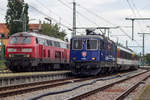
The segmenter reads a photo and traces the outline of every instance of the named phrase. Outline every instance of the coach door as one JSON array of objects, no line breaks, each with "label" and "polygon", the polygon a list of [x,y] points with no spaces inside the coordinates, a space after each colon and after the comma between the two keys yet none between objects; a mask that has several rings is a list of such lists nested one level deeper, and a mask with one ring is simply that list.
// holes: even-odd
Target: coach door
[{"label": "coach door", "polygon": [[64,53],[64,61],[67,62],[67,50],[65,48]]},{"label": "coach door", "polygon": [[100,40],[100,44],[101,56],[100,57],[102,58],[100,58],[102,62],[104,60],[105,52],[104,48],[104,44],[103,40]]},{"label": "coach door", "polygon": [[43,46],[41,45],[39,45],[39,55],[41,59],[43,56]]}]

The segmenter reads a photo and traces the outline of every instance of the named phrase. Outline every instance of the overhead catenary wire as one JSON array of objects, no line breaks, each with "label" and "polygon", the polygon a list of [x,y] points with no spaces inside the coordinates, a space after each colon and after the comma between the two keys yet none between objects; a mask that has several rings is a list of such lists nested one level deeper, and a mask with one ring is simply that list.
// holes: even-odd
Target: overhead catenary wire
[{"label": "overhead catenary wire", "polygon": [[[43,7],[49,11],[49,12],[54,14],[63,20],[64,20],[63,18],[58,15],[58,14],[51,10],[44,4],[40,1],[38,0],[36,1]],[[70,25],[72,24],[68,24],[68,23],[65,19],[65,23],[66,21],[68,25],[72,26]]]},{"label": "overhead catenary wire", "polygon": [[[142,18],[142,14],[141,16],[140,12],[133,1],[134,0],[131,0],[131,2],[134,8],[137,13],[138,16]],[[142,26],[140,22],[138,22],[139,24],[139,28],[140,26],[141,31],[143,31]],[[142,20],[142,22],[143,22],[143,21]]]},{"label": "overhead catenary wire", "polygon": [[[88,12],[103,20],[109,24],[113,25],[114,26],[118,26],[116,25],[102,17],[94,12],[80,5],[80,7],[84,9]],[[123,30],[120,26],[119,28],[121,32],[122,31],[129,39],[133,39],[124,31],[124,28]]]},{"label": "overhead catenary wire", "polygon": [[[88,21],[98,26],[99,25],[92,20],[83,14],[81,13],[77,10],[76,13],[77,11],[77,15],[78,14],[82,17],[86,19]],[[65,6],[71,10],[72,10],[72,7],[69,6],[61,0],[56,0],[58,1]]]},{"label": "overhead catenary wire", "polygon": [[[137,15],[141,17],[142,17],[135,4],[132,0],[131,1],[131,3],[128,1],[130,0],[126,0],[131,10],[134,15],[134,17],[137,17]],[[141,31],[143,31],[142,27],[141,29],[142,26],[140,22],[138,22],[138,26],[139,25]],[[133,5],[133,7],[131,6]],[[135,9],[135,10],[134,11],[134,9]],[[137,13],[136,14],[136,12],[137,12]],[[131,4],[132,3],[132,5]]]},{"label": "overhead catenary wire", "polygon": [[[57,23],[59,22],[55,19],[46,14],[38,9],[30,5],[29,5],[31,8],[43,15],[56,22]],[[60,24],[60,25],[70,30],[71,28],[68,26],[61,23]]]},{"label": "overhead catenary wire", "polygon": [[[106,22],[113,25],[114,26],[118,26],[114,24],[107,20],[102,17],[101,17],[98,15],[96,13],[97,18],[99,16],[99,18],[103,18],[102,19],[106,21],[104,22]],[[131,36],[128,35],[124,30],[125,29],[123,29],[120,27],[119,26],[120,31],[124,33],[126,35],[127,35],[128,38],[132,40]],[[61,0],[56,0],[58,1],[68,8],[72,10],[73,9]],[[79,14],[83,17],[84,17],[89,21],[93,23],[93,22],[94,21],[90,21],[92,20],[87,17],[83,15],[83,16],[81,15],[83,14],[77,11],[78,15]],[[139,46],[139,44],[135,39],[135,41]],[[98,26],[95,22],[94,23],[94,24]],[[91,11],[93,15],[94,14],[91,10],[90,13]],[[100,31],[102,32],[101,29]],[[83,8],[84,8],[84,7],[83,6]],[[87,9],[86,8],[86,10],[87,10]],[[134,10],[133,9],[133,11],[134,11]],[[88,11],[88,12],[89,12],[89,11]]]},{"label": "overhead catenary wire", "polygon": [[80,4],[79,3],[79,7],[80,7],[93,15],[103,20],[109,24],[113,25],[114,26],[116,25],[114,24],[103,17],[88,9],[84,7]]},{"label": "overhead catenary wire", "polygon": [[133,8],[130,2],[128,1],[130,0],[126,0],[131,10],[134,15],[134,17],[136,17],[136,13]]},{"label": "overhead catenary wire", "polygon": [[[102,20],[103,20],[109,24],[113,25],[114,26],[118,26],[116,25],[102,17],[94,12],[80,5],[80,7],[84,9],[88,12],[94,15]],[[120,26],[119,28],[121,32],[122,31],[129,39],[132,39],[131,36],[128,35],[124,30],[124,28],[123,30]]]},{"label": "overhead catenary wire", "polygon": [[[36,11],[43,15],[56,22],[57,23],[59,22],[55,19],[46,14],[38,9],[29,4],[28,3],[29,7],[30,7]],[[61,23],[60,24],[60,25],[70,30],[71,28]],[[17,1],[22,4],[24,3],[19,0],[15,0]]]}]

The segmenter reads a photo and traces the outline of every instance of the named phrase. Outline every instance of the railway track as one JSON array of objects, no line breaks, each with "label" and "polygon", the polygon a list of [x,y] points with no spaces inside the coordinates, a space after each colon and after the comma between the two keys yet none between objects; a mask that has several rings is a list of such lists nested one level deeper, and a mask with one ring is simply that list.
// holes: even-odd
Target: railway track
[{"label": "railway track", "polygon": [[24,84],[17,85],[4,87],[0,87],[0,98],[10,96],[21,94],[29,92],[33,91],[31,92],[43,89],[50,88],[63,85],[68,84],[74,82],[80,82],[93,79],[94,78],[99,78],[97,77],[90,77],[88,78],[72,78],[57,80],[47,81],[39,82]]},{"label": "railway track", "polygon": [[[128,77],[124,79],[117,81],[111,83],[98,88],[87,92],[79,95],[77,95],[68,99],[69,100],[83,100],[81,99],[86,100],[100,100],[98,99],[103,100],[122,100],[127,96],[142,83],[148,78],[150,77],[150,71],[147,71],[142,73],[129,77]],[[137,81],[134,81],[135,80]]]},{"label": "railway track", "polygon": [[52,80],[48,81],[36,82],[23,84],[8,86],[4,87],[0,87],[0,98],[6,97],[9,96],[17,95],[26,93],[36,91],[43,89],[56,87],[58,86],[65,85],[71,83],[80,82],[84,81],[91,80],[107,76],[117,75],[116,74],[112,74],[110,75],[104,75],[92,77],[78,78],[73,77],[71,78],[66,79]]},{"label": "railway track", "polygon": [[[109,75],[106,75],[94,77],[82,78],[71,78],[67,79],[55,80],[47,81],[39,82],[24,84],[16,85],[12,86],[2,87],[0,89],[0,98],[6,98],[12,96],[23,94],[32,92],[46,89],[50,89],[54,87],[56,88],[60,86],[62,86],[62,87],[68,84],[68,85],[71,84],[75,84],[79,82],[79,83],[85,81],[85,82],[94,80],[99,79],[99,78],[104,79],[104,77],[108,77],[117,76],[118,78],[118,75],[114,74],[116,75],[112,75],[113,74]],[[129,74],[131,73],[133,72],[129,72]],[[122,73],[125,74],[127,73]],[[7,98],[6,100],[8,100]]]}]

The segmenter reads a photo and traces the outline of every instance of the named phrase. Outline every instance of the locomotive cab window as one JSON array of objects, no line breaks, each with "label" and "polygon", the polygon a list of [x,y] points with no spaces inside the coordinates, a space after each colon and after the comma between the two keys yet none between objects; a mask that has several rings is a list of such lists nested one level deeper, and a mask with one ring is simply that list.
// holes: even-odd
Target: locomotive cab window
[{"label": "locomotive cab window", "polygon": [[15,44],[19,43],[19,41],[20,37],[13,37],[11,38],[9,43],[11,44]]},{"label": "locomotive cab window", "polygon": [[73,49],[82,49],[83,41],[84,40],[73,40],[73,45],[72,43],[73,47],[72,45]]},{"label": "locomotive cab window", "polygon": [[97,40],[87,40],[87,49],[90,50],[96,50],[98,46],[97,43],[98,45]]},{"label": "locomotive cab window", "polygon": [[32,38],[30,37],[23,37],[25,36],[21,37],[18,36],[14,37],[11,38],[9,43],[12,44],[20,44],[18,43],[25,44],[32,43]]},{"label": "locomotive cab window", "polygon": [[20,43],[27,44],[32,42],[31,37],[22,37],[22,42]]}]

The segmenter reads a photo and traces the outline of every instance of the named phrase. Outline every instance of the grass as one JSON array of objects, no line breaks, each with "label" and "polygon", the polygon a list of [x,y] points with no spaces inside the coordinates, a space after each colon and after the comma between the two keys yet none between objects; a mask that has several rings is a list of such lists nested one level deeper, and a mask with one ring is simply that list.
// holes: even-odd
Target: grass
[{"label": "grass", "polygon": [[0,71],[3,70],[7,70],[8,69],[5,63],[7,61],[5,60],[0,60]]},{"label": "grass", "polygon": [[150,100],[150,85],[146,86],[146,88],[144,90],[144,91],[137,100]]}]

